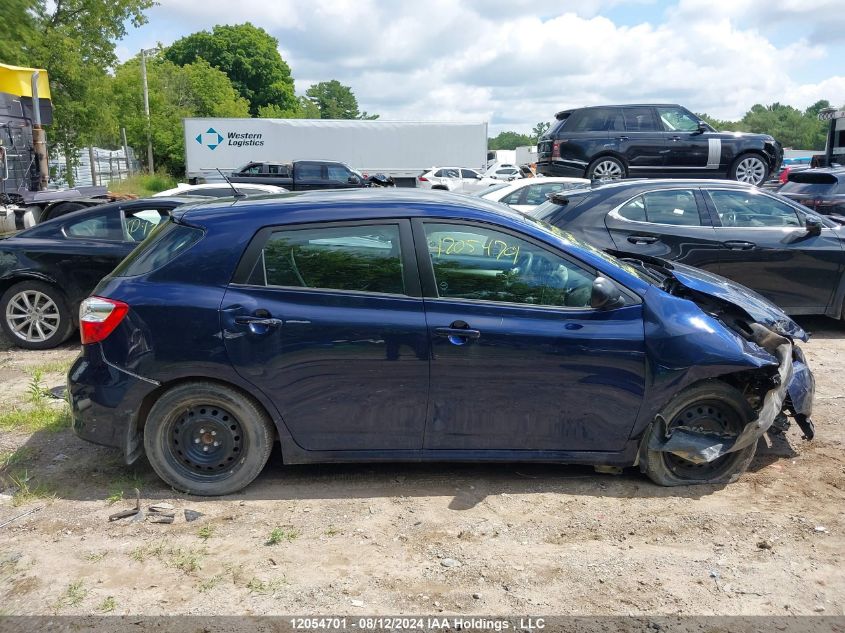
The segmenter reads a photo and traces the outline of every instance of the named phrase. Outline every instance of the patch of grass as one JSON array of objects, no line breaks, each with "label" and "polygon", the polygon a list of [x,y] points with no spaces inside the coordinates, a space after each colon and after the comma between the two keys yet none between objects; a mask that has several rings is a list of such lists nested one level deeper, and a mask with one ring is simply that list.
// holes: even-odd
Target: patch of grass
[{"label": "patch of grass", "polygon": [[110,505],[112,505],[122,500],[123,498],[123,490],[112,490],[106,498],[106,502]]},{"label": "patch of grass", "polygon": [[167,545],[163,542],[145,545],[135,547],[128,556],[137,562],[143,562],[149,558],[161,558],[167,549]]},{"label": "patch of grass", "polygon": [[98,562],[107,556],[108,552],[106,551],[102,551],[98,552],[90,552],[86,553],[83,557],[86,561],[94,563]]},{"label": "patch of grass", "polygon": [[9,479],[12,485],[17,488],[12,498],[12,506],[17,507],[41,499],[51,499],[55,498],[55,492],[45,485],[37,482],[30,478],[27,471],[23,471],[18,473],[10,475]]},{"label": "patch of grass", "polygon": [[48,361],[40,364],[30,369],[30,372],[34,374],[36,371],[42,374],[66,374],[69,370],[73,362],[72,358],[71,360],[62,360]]},{"label": "patch of grass", "polygon": [[250,592],[262,595],[267,595],[276,593],[282,589],[287,583],[286,579],[282,578],[264,581],[254,576],[247,584],[246,587]]},{"label": "patch of grass", "polygon": [[181,548],[172,548],[169,553],[169,559],[166,563],[188,574],[192,573],[201,569],[203,556],[208,552],[203,548],[198,549],[190,548],[185,549]]},{"label": "patch of grass", "polygon": [[210,525],[202,526],[198,531],[198,537],[205,541],[206,541],[212,537],[214,532],[214,527]]},{"label": "patch of grass", "polygon": [[159,171],[154,174],[136,174],[128,178],[121,181],[113,181],[109,183],[108,188],[110,192],[125,195],[135,195],[144,197],[175,187],[177,183],[176,179],[172,176],[163,171]]},{"label": "patch of grass", "polygon": [[214,588],[224,580],[225,576],[224,574],[217,574],[207,579],[199,581],[197,585],[198,592],[204,593],[210,591]]},{"label": "patch of grass", "polygon": [[0,430],[15,430],[33,433],[39,431],[57,432],[71,427],[71,420],[69,408],[65,405],[60,407],[53,407],[43,402],[41,406],[27,407],[23,408],[17,407],[0,413]]},{"label": "patch of grass", "polygon": [[74,607],[82,603],[89,591],[83,586],[83,580],[79,580],[69,584],[64,594],[60,600],[61,605],[64,605]]},{"label": "patch of grass", "polygon": [[35,457],[36,451],[31,447],[24,446],[14,451],[6,451],[0,452],[0,471],[14,466],[18,466],[30,460]]},{"label": "patch of grass", "polygon": [[113,612],[116,608],[117,604],[115,598],[112,596],[107,596],[98,607],[97,610],[102,613],[108,613]]},{"label": "patch of grass", "polygon": [[332,525],[330,525],[325,532],[325,535],[331,537],[335,536],[341,533],[339,529]]},{"label": "patch of grass", "polygon": [[298,530],[291,528],[281,528],[277,527],[272,530],[265,544],[269,546],[275,545],[284,541],[291,542],[297,538],[300,534]]},{"label": "patch of grass", "polygon": [[49,391],[43,383],[43,371],[39,368],[30,369],[30,381],[27,388],[28,398],[33,405],[37,408],[41,408],[45,406],[45,401],[49,394]]}]

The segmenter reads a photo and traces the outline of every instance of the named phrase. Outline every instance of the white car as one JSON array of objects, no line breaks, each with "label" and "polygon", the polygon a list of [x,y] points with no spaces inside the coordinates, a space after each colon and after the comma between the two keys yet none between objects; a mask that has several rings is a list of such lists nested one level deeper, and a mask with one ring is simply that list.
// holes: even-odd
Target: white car
[{"label": "white car", "polygon": [[583,178],[565,177],[546,177],[544,178],[525,178],[506,183],[501,183],[486,190],[477,192],[473,195],[489,200],[500,202],[522,212],[530,212],[538,205],[546,202],[550,194],[569,189],[590,188],[591,181]]},{"label": "white car", "polygon": [[[154,194],[152,197],[180,196],[197,197],[233,197],[233,190],[225,181],[193,185],[181,182],[174,188]],[[285,193],[289,191],[282,187],[272,185],[232,183],[239,192],[249,196]]]},{"label": "white car", "polygon": [[502,181],[512,181],[523,177],[520,171],[517,167],[501,167],[492,172],[488,171],[485,175],[492,178]]},{"label": "white car", "polygon": [[417,178],[417,186],[421,188],[445,190],[463,193],[472,193],[500,183],[502,181],[486,177],[474,169],[451,167],[435,167]]}]

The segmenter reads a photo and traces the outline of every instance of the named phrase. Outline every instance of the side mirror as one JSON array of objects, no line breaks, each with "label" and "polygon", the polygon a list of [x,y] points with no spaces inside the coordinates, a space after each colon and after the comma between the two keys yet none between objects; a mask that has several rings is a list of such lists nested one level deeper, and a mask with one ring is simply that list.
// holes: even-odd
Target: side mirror
[{"label": "side mirror", "polygon": [[710,131],[709,127],[704,123],[700,121],[697,129],[697,133],[702,134]]},{"label": "side mirror", "polygon": [[807,216],[805,222],[805,227],[808,235],[820,235],[822,228],[822,224],[817,218]]},{"label": "side mirror", "polygon": [[360,184],[360,183],[359,179],[355,176],[349,176],[348,179],[348,183],[351,184]]},{"label": "side mirror", "polygon": [[483,177],[484,176],[480,174],[476,174],[476,178],[477,180],[481,180]]},{"label": "side mirror", "polygon": [[590,304],[592,308],[605,310],[617,308],[625,305],[625,298],[617,286],[610,280],[604,277],[600,276],[596,277],[592,285]]}]

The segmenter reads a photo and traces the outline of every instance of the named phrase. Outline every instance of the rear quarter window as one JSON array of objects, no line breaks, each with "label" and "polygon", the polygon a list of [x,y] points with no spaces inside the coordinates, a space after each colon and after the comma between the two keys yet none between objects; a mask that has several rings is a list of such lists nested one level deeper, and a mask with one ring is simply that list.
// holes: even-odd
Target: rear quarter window
[{"label": "rear quarter window", "polygon": [[186,251],[203,237],[203,232],[199,229],[183,225],[173,221],[166,221],[158,225],[144,242],[119,264],[112,274],[117,277],[129,277],[147,274],[164,266]]}]

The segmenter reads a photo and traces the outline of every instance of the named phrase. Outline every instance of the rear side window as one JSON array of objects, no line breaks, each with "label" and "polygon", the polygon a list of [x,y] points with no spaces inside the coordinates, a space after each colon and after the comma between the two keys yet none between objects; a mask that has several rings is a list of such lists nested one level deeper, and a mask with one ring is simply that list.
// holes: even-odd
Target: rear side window
[{"label": "rear side window", "polygon": [[302,164],[297,166],[296,171],[297,177],[301,179],[322,179],[322,166],[317,164]]},{"label": "rear side window", "polygon": [[667,191],[657,191],[638,196],[619,208],[618,214],[628,220],[680,226],[701,226],[701,220],[694,192],[690,190],[669,190]]},{"label": "rear side window", "polygon": [[400,246],[400,234],[398,225],[369,225],[346,227],[329,227],[281,230],[271,233],[248,280],[249,284],[256,285],[399,294],[405,294]]},{"label": "rear side window", "polygon": [[624,109],[625,130],[633,132],[662,131],[662,128],[658,126],[651,107],[631,107]]},{"label": "rear side window", "polygon": [[190,227],[171,221],[162,221],[150,234],[148,238],[125,259],[119,264],[112,274],[118,277],[129,277],[147,274],[166,265],[199,241],[204,233],[199,229]]}]

